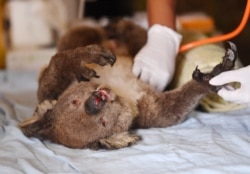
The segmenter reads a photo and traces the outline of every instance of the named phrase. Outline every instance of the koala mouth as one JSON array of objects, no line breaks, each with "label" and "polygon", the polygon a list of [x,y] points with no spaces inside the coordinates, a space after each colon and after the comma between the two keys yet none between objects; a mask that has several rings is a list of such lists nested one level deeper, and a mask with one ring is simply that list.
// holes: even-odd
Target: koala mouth
[{"label": "koala mouth", "polygon": [[110,90],[106,88],[100,88],[96,90],[95,90],[87,100],[86,99],[85,105],[85,109],[86,113],[90,115],[94,115],[100,112],[103,107],[109,99],[110,97]]},{"label": "koala mouth", "polygon": [[111,92],[106,88],[100,88],[93,92],[93,94],[96,98],[95,103],[95,105],[99,105],[100,102],[106,102],[110,97],[109,93]]}]

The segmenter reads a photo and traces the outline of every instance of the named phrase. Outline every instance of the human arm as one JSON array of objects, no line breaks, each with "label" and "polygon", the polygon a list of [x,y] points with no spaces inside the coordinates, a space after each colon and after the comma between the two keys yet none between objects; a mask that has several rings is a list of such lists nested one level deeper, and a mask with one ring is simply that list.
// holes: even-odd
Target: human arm
[{"label": "human arm", "polygon": [[227,87],[223,87],[222,89],[218,91],[218,95],[222,97],[224,100],[229,101],[240,104],[250,104],[250,81],[249,77],[250,71],[250,65],[236,70],[235,70],[224,72],[213,78],[209,81],[210,84],[215,86],[224,85],[233,82],[239,82],[240,84],[240,88],[234,89],[228,89]]},{"label": "human arm", "polygon": [[147,11],[149,26],[147,43],[145,45],[138,53],[135,58],[133,69],[133,73],[137,76],[142,80],[149,84],[157,91],[162,91],[170,82],[174,73],[175,67],[175,60],[181,40],[181,36],[175,30],[175,0],[147,0]]},{"label": "human arm", "polygon": [[176,0],[147,0],[147,11],[149,27],[150,27],[155,24],[159,24],[163,26],[166,26],[174,30],[175,30],[175,24],[176,20],[175,12]]}]

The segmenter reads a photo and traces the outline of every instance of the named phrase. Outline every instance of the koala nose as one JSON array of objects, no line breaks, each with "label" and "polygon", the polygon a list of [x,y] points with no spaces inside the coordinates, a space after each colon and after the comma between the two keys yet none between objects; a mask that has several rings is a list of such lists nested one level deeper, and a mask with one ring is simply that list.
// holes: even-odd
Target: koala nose
[{"label": "koala nose", "polygon": [[107,94],[104,90],[100,89],[101,90],[94,91],[88,99],[86,100],[85,105],[85,110],[87,114],[92,115],[98,114],[101,110],[105,104],[108,99],[108,95]]}]

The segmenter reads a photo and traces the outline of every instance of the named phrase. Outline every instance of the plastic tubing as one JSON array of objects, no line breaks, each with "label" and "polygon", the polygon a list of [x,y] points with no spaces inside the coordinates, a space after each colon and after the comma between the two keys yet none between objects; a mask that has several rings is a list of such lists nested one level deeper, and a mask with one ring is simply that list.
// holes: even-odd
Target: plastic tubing
[{"label": "plastic tubing", "polygon": [[231,39],[232,38],[239,34],[244,28],[248,20],[250,13],[250,0],[247,0],[246,8],[241,21],[239,25],[236,29],[229,33],[217,36],[192,42],[191,42],[180,47],[179,52],[184,52],[192,48],[206,44],[215,43],[215,42],[219,42]]}]

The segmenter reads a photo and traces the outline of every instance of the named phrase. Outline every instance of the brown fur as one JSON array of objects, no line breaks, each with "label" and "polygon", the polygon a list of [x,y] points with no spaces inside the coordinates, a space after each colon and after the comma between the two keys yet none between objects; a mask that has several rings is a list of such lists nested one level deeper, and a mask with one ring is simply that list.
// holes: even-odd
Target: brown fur
[{"label": "brown fur", "polygon": [[[194,72],[193,77],[196,80],[191,80],[180,88],[160,93],[155,92],[150,86],[139,80],[133,75],[131,70],[133,61],[131,55],[135,54],[129,39],[134,39],[129,35],[130,31],[127,29],[126,24],[133,28],[132,36],[134,36],[134,31],[139,31],[142,29],[130,22],[122,21],[112,25],[104,29],[97,38],[106,38],[100,42],[109,49],[108,41],[110,29],[115,30],[111,33],[118,33],[111,39],[115,39],[116,47],[113,47],[113,53],[106,49],[97,45],[92,45],[70,49],[72,41],[70,35],[75,35],[74,31],[70,31],[67,35],[67,42],[62,40],[64,51],[60,51],[54,56],[53,56],[49,65],[43,72],[39,80],[38,96],[39,104],[36,109],[34,116],[20,124],[20,126],[25,135],[38,137],[42,139],[48,139],[54,142],[73,148],[99,148],[116,149],[128,146],[137,142],[141,137],[128,131],[139,128],[161,127],[165,127],[177,124],[186,119],[187,114],[195,108],[203,96],[212,91],[217,91],[220,87],[213,87],[208,84],[209,79],[223,71],[229,70],[233,68],[236,57],[236,50],[232,49],[228,49],[222,63],[216,66],[212,72],[207,74],[202,74],[197,68]],[[136,47],[137,51],[143,44],[145,40],[145,35],[138,33],[137,37],[141,42]],[[123,53],[118,45],[122,45],[122,49],[129,48]],[[227,54],[231,50],[235,54]],[[117,59],[113,54],[117,54]],[[119,33],[126,33],[125,35]]]}]

